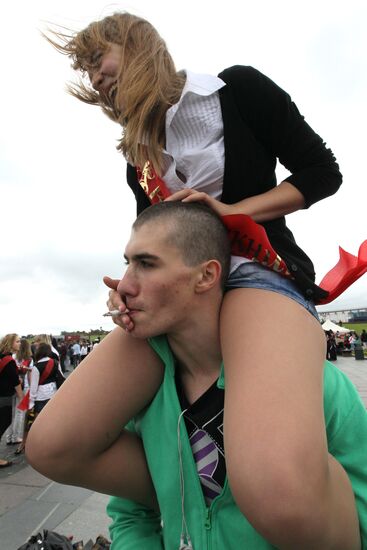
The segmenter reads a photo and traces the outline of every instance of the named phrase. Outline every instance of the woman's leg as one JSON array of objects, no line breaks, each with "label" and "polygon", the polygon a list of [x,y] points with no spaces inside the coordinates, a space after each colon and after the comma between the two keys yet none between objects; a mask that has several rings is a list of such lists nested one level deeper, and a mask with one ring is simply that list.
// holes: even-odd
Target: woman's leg
[{"label": "woman's leg", "polygon": [[26,449],[28,459],[35,468],[48,477],[68,484],[68,475],[72,484],[77,484],[75,480],[79,472],[86,487],[85,470],[88,464],[93,464],[119,437],[125,424],[152,400],[162,380],[163,374],[163,366],[159,358],[145,341],[133,338],[118,327],[109,334],[83,361],[78,368],[67,379],[37,418],[28,435]]},{"label": "woman's leg", "polygon": [[[251,288],[230,290],[225,296],[221,316],[221,340],[225,369],[226,390],[225,399],[224,431],[227,471],[232,492],[239,507],[256,529],[278,547],[287,548],[296,546],[283,546],[289,535],[286,528],[288,518],[302,517],[305,509],[312,515],[321,509],[314,499],[329,467],[323,409],[323,366],[325,354],[325,336],[318,321],[302,306],[290,298],[270,291]],[[352,508],[351,513],[351,525],[355,525],[356,513]],[[353,502],[353,494],[350,489],[349,496]],[[348,490],[348,479],[343,479],[346,485]],[[312,547],[300,545],[296,548]],[[277,534],[278,524],[281,528]]]},{"label": "woman's leg", "polygon": [[12,405],[7,405],[0,407],[0,439],[11,424],[12,420]]},{"label": "woman's leg", "polygon": [[[0,408],[0,440],[3,435],[11,423],[12,419],[12,405],[6,405],[1,407]],[[0,466],[4,468],[4,465],[8,464],[8,461],[1,459],[0,460]]]},{"label": "woman's leg", "polygon": [[16,437],[14,430],[14,422],[16,410],[16,395],[14,395],[12,399],[12,415],[11,422],[6,431],[5,436],[7,444],[12,444]]},{"label": "woman's leg", "polygon": [[16,443],[21,443],[24,429],[25,412],[18,409],[17,406],[20,402],[19,398],[17,397],[16,396],[15,403],[15,410],[12,424],[13,430],[13,442]]}]

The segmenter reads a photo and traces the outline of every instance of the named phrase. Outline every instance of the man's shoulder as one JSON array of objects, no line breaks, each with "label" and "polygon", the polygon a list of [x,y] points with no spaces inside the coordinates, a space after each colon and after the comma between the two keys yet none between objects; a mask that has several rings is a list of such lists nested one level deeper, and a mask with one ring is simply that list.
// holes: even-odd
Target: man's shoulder
[{"label": "man's shoulder", "polygon": [[162,360],[166,366],[173,362],[173,357],[170,346],[167,339],[167,335],[162,335],[149,338],[148,341],[149,344]]},{"label": "man's shoulder", "polygon": [[351,414],[360,422],[367,427],[367,411],[355,386],[352,382],[338,367],[325,360],[324,377],[324,408],[326,425],[329,437],[333,435],[344,426]]}]

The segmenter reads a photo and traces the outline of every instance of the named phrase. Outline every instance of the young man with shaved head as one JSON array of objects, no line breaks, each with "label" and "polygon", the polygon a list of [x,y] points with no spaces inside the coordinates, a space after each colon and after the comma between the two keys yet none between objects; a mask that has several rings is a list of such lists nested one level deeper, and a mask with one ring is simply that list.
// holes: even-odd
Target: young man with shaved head
[{"label": "young man with shaved head", "polygon": [[[225,367],[222,363],[219,318],[230,254],[226,229],[214,213],[203,205],[168,202],[148,208],[136,219],[125,252],[127,269],[118,286],[119,293],[123,296],[131,322],[129,335],[117,328],[89,355],[67,381],[37,420],[30,435],[27,451],[31,463],[44,474],[58,481],[84,486],[114,495],[109,504],[113,550],[138,549],[168,550],[221,548],[280,549],[357,550],[367,543],[367,414],[355,388],[338,369],[326,361],[323,375],[324,393],[324,419],[306,430],[315,411],[294,408],[293,398],[282,385],[282,373],[277,373],[280,383],[276,394],[266,393],[267,380],[259,380],[254,387],[241,389],[251,405],[242,423],[249,459],[236,470],[226,459],[226,420],[223,416],[225,393]],[[165,366],[164,379],[150,405],[136,415],[123,433],[119,424],[118,404],[129,389],[118,386],[118,360],[115,371],[103,372],[103,358],[118,353],[118,338],[146,339]],[[263,419],[261,402],[272,403],[272,414]],[[75,417],[83,419],[85,433],[80,434]],[[47,449],[41,449],[40,442],[47,436]],[[307,447],[310,430],[314,444]]]}]

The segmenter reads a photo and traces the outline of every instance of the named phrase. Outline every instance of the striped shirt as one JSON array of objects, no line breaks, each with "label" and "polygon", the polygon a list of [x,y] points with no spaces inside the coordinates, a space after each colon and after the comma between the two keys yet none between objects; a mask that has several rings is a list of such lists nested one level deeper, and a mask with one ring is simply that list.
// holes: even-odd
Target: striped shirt
[{"label": "striped shirt", "polygon": [[192,451],[206,504],[209,506],[212,502],[221,492],[224,485],[226,473],[225,457],[223,441],[223,421],[224,399],[224,391],[218,388],[216,382],[194,403],[190,406],[186,399],[178,378],[176,375],[176,385],[179,398],[182,409],[186,410],[184,414],[185,423]]}]

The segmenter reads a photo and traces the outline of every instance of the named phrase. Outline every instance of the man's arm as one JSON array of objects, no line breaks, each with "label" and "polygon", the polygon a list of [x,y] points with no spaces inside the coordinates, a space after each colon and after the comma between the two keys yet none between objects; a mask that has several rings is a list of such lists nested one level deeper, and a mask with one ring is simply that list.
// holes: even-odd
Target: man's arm
[{"label": "man's arm", "polygon": [[140,550],[144,549],[155,550],[163,550],[164,546],[162,536],[161,519],[159,514],[147,508],[132,501],[120,498],[112,497],[107,507],[107,513],[112,518],[112,523],[109,528],[112,541],[112,550]]},{"label": "man's arm", "polygon": [[[347,474],[352,486],[358,514],[362,548],[367,548],[367,424],[367,411],[352,383],[335,367],[327,364],[325,374],[326,374],[325,387],[329,390],[325,404],[329,452],[342,466]],[[337,404],[341,397],[345,408],[344,414],[340,414]],[[344,387],[343,396],[341,393]]]}]

